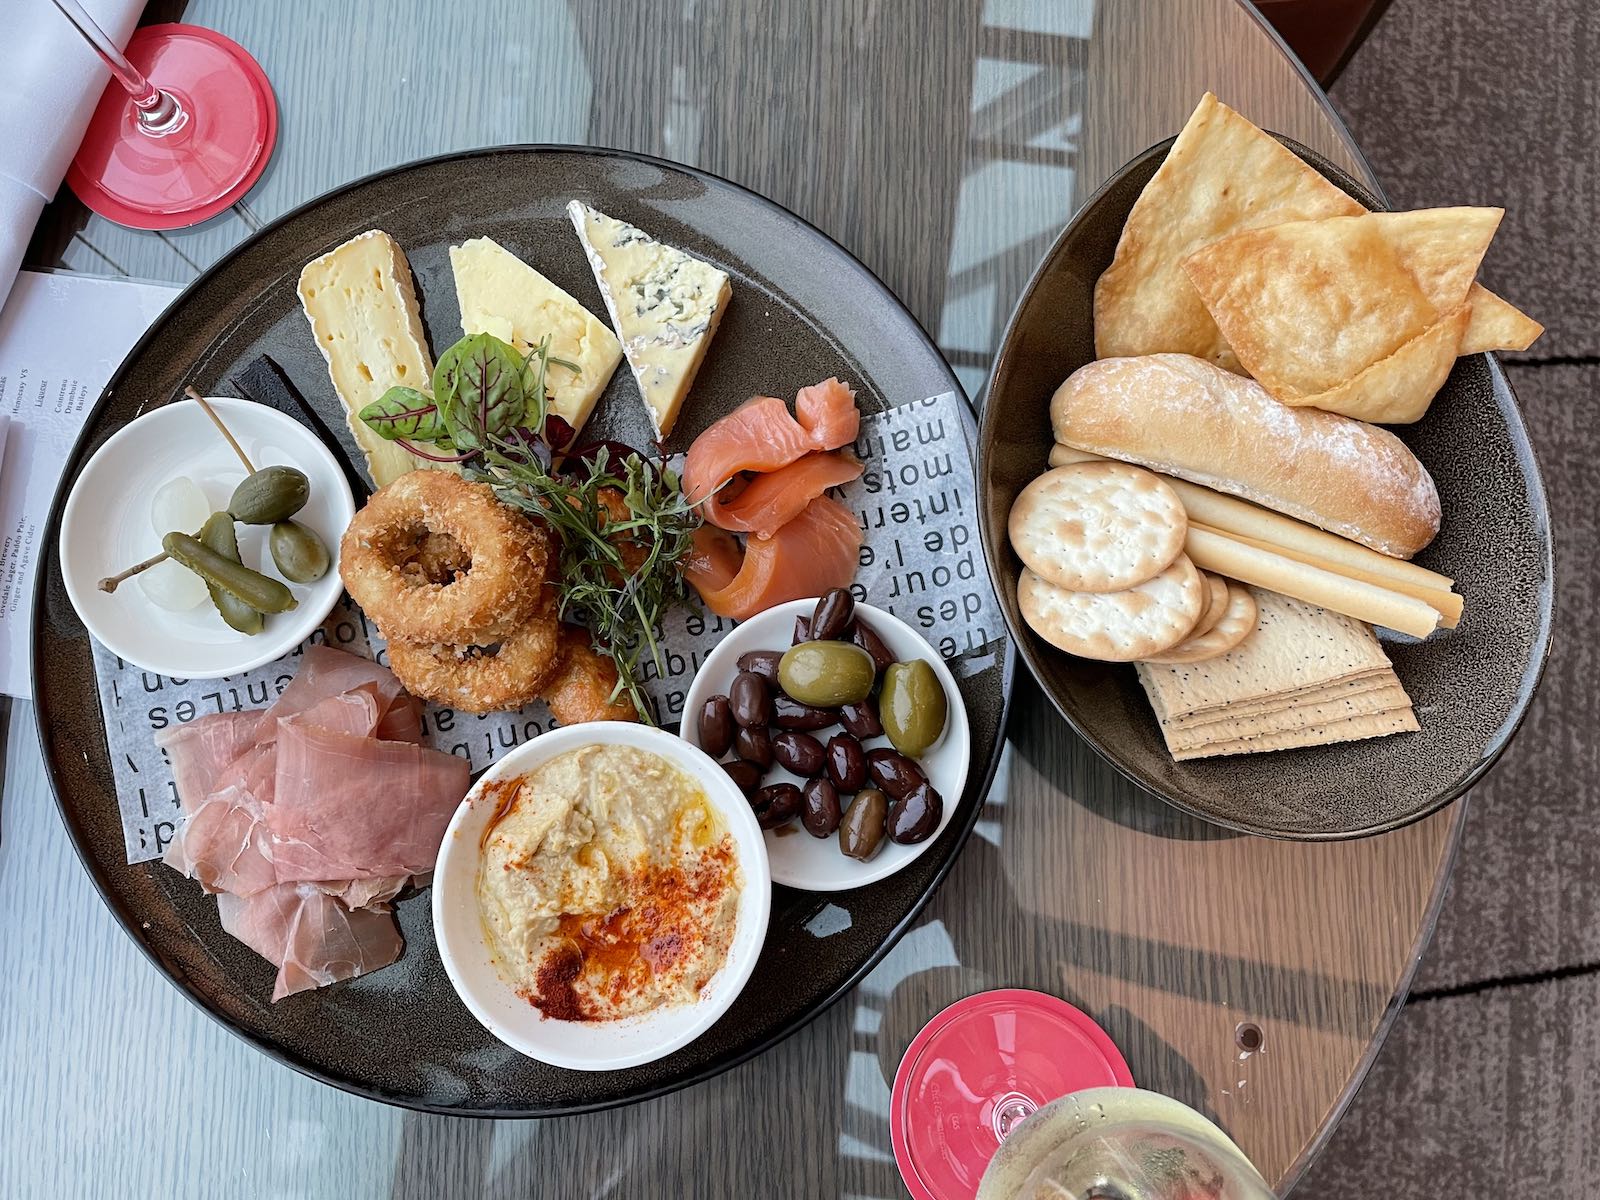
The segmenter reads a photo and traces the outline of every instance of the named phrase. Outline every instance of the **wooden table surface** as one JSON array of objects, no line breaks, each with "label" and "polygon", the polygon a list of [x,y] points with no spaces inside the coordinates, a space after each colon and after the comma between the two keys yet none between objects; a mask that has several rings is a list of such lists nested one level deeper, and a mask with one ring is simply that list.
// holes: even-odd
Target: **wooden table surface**
[{"label": "wooden table surface", "polygon": [[[548,1122],[486,1123],[416,1115],[347,1096],[276,1065],[208,1020],[156,974],[105,912],[72,855],[43,778],[29,705],[14,706],[6,762],[0,868],[0,1068],[0,1195],[364,1197],[488,1195],[902,1196],[887,1131],[888,1081],[909,1038],[938,1008],[971,991],[1007,985],[1047,989],[1090,1011],[1124,1051],[1136,1080],[1212,1114],[1282,1190],[1293,1184],[1359,1082],[1403,996],[1433,921],[1462,823],[1462,804],[1396,833],[1349,844],[1293,844],[1220,833],[1131,788],[1093,755],[1023,681],[1007,750],[985,813],[949,879],[908,935],[850,997],[773,1051],[706,1084],[629,1109]],[[790,0],[707,0],[673,5],[632,0],[444,0],[158,3],[146,19],[184,19],[223,30],[259,56],[281,99],[281,142],[265,177],[236,210],[195,230],[157,235],[120,230],[62,199],[49,208],[30,250],[30,264],[183,283],[266,220],[343,181],[413,157],[504,141],[576,141],[641,150],[703,166],[773,197],[841,240],[904,297],[977,395],[1006,316],[1033,266],[1078,203],[1127,158],[1178,129],[1204,89],[1370,179],[1337,118],[1250,10],[1235,0]],[[1242,1021],[1260,1025],[1264,1048],[1242,1057],[1234,1039]]]}]

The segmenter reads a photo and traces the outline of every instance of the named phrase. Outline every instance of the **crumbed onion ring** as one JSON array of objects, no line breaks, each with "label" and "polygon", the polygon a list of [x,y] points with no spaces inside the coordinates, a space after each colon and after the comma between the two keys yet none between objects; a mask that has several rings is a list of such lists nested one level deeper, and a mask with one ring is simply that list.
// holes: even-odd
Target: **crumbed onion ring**
[{"label": "crumbed onion ring", "polygon": [[561,626],[553,589],[543,604],[528,621],[497,642],[486,645],[460,645],[395,641],[388,645],[391,670],[412,695],[470,713],[516,710],[535,699],[558,667]]},{"label": "crumbed onion ring", "polygon": [[[469,482],[448,471],[420,470],[401,476],[376,492],[351,522],[340,543],[340,572],[347,589],[390,641],[433,642],[459,646],[487,644],[510,636],[536,613],[551,551],[546,531],[496,499],[489,485]],[[467,566],[442,583],[430,580],[413,566],[418,549],[431,535],[451,538]]]},{"label": "crumbed onion ring", "polygon": [[594,652],[588,631],[576,626],[562,625],[560,629],[561,661],[555,672],[543,685],[542,691],[553,716],[563,726],[596,721],[637,721],[638,714],[626,694],[611,702],[610,697],[618,678],[615,666],[611,659]]}]

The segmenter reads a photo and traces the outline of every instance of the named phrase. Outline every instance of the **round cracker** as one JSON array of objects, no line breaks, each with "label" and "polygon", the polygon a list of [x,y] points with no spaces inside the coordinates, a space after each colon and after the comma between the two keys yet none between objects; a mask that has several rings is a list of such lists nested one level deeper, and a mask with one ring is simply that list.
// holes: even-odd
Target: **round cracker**
[{"label": "round cracker", "polygon": [[1197,637],[1212,630],[1222,618],[1229,606],[1229,586],[1226,579],[1210,572],[1201,571],[1202,579],[1207,588],[1207,603],[1189,638]]},{"label": "round cracker", "polygon": [[1159,575],[1182,553],[1188,524],[1186,512],[1176,492],[1155,474],[1122,462],[1096,462],[1067,465],[1047,471],[1024,488],[1011,509],[1008,526],[1012,546],[1025,565],[1046,581],[1071,591],[1116,592],[1132,588]]},{"label": "round cracker", "polygon": [[1206,591],[1196,567],[1182,554],[1159,575],[1133,588],[1112,593],[1075,591],[1060,588],[1025,567],[1018,585],[1018,602],[1024,619],[1035,632],[1056,647],[1079,656],[1110,661],[1144,660],[1183,641],[1204,606]]},{"label": "round cracker", "polygon": [[1230,581],[1227,586],[1229,601],[1226,612],[1211,631],[1190,638],[1166,651],[1147,656],[1143,661],[1170,664],[1196,663],[1218,657],[1236,648],[1256,629],[1258,618],[1257,604],[1247,588]]}]

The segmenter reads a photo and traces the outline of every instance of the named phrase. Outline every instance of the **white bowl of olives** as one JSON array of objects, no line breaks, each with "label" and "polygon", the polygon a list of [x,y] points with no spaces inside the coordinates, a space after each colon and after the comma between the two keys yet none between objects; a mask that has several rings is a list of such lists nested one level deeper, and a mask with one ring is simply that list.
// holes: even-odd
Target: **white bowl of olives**
[{"label": "white bowl of olives", "polygon": [[955,678],[929,643],[891,613],[851,599],[842,588],[823,597],[781,604],[741,624],[717,646],[697,673],[686,697],[681,736],[716,759],[745,794],[764,830],[773,882],[809,891],[842,891],[884,879],[926,851],[948,825],[961,800],[969,766],[971,735]]}]

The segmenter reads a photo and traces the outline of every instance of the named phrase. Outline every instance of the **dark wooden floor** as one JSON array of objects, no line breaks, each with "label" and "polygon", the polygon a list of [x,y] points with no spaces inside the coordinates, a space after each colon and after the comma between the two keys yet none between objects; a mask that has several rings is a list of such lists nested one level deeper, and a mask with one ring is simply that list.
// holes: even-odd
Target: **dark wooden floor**
[{"label": "dark wooden floor", "polygon": [[1555,647],[1541,695],[1515,745],[1473,796],[1464,842],[1443,917],[1408,1005],[1349,1114],[1295,1195],[1296,1200],[1364,1200],[1369,1196],[1600,1196],[1600,776],[1600,688],[1593,614],[1600,585],[1600,412],[1600,71],[1600,7],[1587,0],[1508,4],[1501,0],[1397,0],[1331,93],[1395,203],[1402,206],[1462,203],[1502,204],[1508,212],[1485,267],[1485,278],[1548,325],[1546,338],[1508,363],[1545,474],[1557,544],[1558,618]]}]

